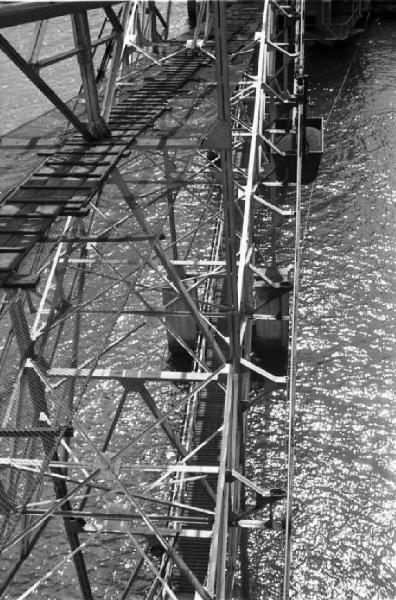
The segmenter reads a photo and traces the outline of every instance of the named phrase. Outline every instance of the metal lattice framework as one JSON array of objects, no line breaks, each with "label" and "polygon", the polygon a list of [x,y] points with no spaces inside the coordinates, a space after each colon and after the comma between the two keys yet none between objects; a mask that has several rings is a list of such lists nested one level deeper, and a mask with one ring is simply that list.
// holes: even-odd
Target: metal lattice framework
[{"label": "metal lattice framework", "polygon": [[[4,294],[1,310],[1,435],[0,536],[5,567],[1,589],[25,598],[49,581],[76,597],[229,599],[236,596],[236,580],[245,599],[249,596],[250,531],[268,530],[269,542],[279,546],[282,577],[275,576],[277,589],[288,598],[291,555],[294,423],[300,213],[304,147],[305,93],[303,41],[304,1],[231,3],[204,1],[195,10],[196,27],[188,36],[171,37],[172,2],[135,1],[120,4],[91,3],[105,12],[107,23],[96,42],[91,39],[85,3],[49,3],[8,9],[4,26],[37,20],[29,58],[23,59],[3,35],[0,47],[75,127],[30,176],[8,194],[0,207],[1,277]],[[283,486],[250,477],[245,461],[249,438],[249,408],[263,405],[274,390],[284,396],[287,449],[280,455],[283,462]],[[74,111],[46,84],[40,69],[73,55],[79,60],[85,115],[78,101]],[[75,48],[56,57],[39,60],[47,19],[72,12]],[[277,363],[257,358],[252,349],[280,336],[284,341]],[[294,241],[285,253],[280,225],[288,220]],[[38,578],[22,588],[17,576],[26,568]],[[104,46],[98,72],[92,58],[93,48]],[[116,564],[117,576],[110,584],[108,563]],[[293,139],[292,159],[283,141]]]}]

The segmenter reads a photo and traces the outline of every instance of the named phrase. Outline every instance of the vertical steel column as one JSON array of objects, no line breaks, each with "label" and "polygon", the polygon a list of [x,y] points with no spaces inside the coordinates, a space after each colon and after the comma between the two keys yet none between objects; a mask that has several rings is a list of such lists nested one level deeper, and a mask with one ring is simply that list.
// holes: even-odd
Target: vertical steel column
[{"label": "vertical steel column", "polygon": [[174,190],[174,184],[172,187],[171,177],[170,173],[172,172],[172,163],[169,157],[168,149],[167,151],[166,147],[163,151],[164,159],[164,167],[167,191],[167,195],[169,215],[169,220],[170,236],[172,247],[172,254],[174,260],[178,260],[177,235],[176,229],[175,212],[175,206],[176,194]]},{"label": "vertical steel column", "polygon": [[77,54],[86,106],[88,122],[91,134],[98,139],[109,134],[108,128],[101,115],[92,56],[90,31],[89,26],[87,11],[71,15],[73,31],[76,47],[80,49]]},{"label": "vertical steel column", "polygon": [[[147,10],[149,15],[150,23],[150,38],[152,42],[158,41],[157,26],[157,19],[156,8],[154,0],[148,0],[147,5]],[[153,43],[152,50],[154,54],[158,54],[158,49]]]},{"label": "vertical steel column", "polygon": [[[282,217],[273,211],[271,213],[271,267],[276,270],[276,261],[277,257],[276,248],[277,234],[278,228],[282,223]],[[272,47],[267,44],[266,49],[268,58],[266,67],[267,69],[267,75],[275,85],[275,81],[277,76],[277,51]],[[277,20],[273,10],[268,11],[268,24],[266,28],[266,35],[269,41],[277,42]],[[285,108],[270,101],[268,113],[270,123],[275,123],[277,117],[281,116]],[[278,203],[279,192],[277,188],[270,188],[270,201],[275,207]],[[287,73],[283,72],[283,88],[287,89],[288,81]],[[284,66],[289,61],[288,57],[283,53],[281,59]],[[283,16],[279,18],[285,20]],[[282,41],[285,42],[284,38]]]},{"label": "vertical steel column", "polygon": [[217,100],[218,119],[224,139],[219,150],[221,159],[222,179],[222,189],[224,212],[224,240],[227,268],[227,290],[229,311],[230,333],[230,352],[229,359],[238,369],[240,356],[239,330],[240,316],[238,310],[237,269],[236,253],[237,243],[235,212],[235,200],[233,176],[233,166],[231,124],[231,114],[229,76],[226,14],[225,3],[220,0],[214,0],[213,5],[214,27],[216,56]]},{"label": "vertical steel column", "polygon": [[118,26],[113,18],[114,26],[117,32],[117,37],[114,41],[113,50],[113,55],[111,61],[110,74],[107,81],[103,103],[103,117],[105,121],[108,121],[116,90],[117,77],[121,66],[124,49],[124,39],[125,31],[127,31],[130,12],[130,8],[131,2],[129,1],[123,4],[121,23],[117,20]]},{"label": "vertical steel column", "polygon": [[283,600],[289,600],[290,591],[291,552],[294,474],[295,450],[295,421],[296,399],[297,353],[298,306],[301,262],[301,208],[302,166],[304,145],[304,49],[305,0],[298,0],[296,8],[299,14],[299,18],[296,24],[296,42],[298,57],[296,61],[294,90],[297,98],[296,120],[297,140],[296,192],[295,248],[294,261],[294,271],[291,320],[290,327],[290,357],[288,394],[289,408],[288,439],[288,461],[286,515],[285,546],[285,560],[283,590]]},{"label": "vertical steel column", "polygon": [[228,578],[232,576],[233,568],[229,566],[236,557],[230,555],[232,549],[236,554],[237,546],[235,532],[230,535],[229,514],[240,502],[234,498],[240,491],[239,486],[234,484],[227,475],[239,466],[238,440],[240,432],[239,425],[240,360],[241,356],[240,333],[241,309],[244,310],[244,304],[238,306],[238,275],[236,250],[239,245],[237,235],[236,208],[233,173],[232,127],[231,114],[226,13],[225,3],[220,0],[215,0],[211,5],[213,15],[216,57],[217,101],[218,127],[223,136],[217,148],[220,152],[221,168],[222,197],[224,214],[224,235],[223,242],[227,267],[226,271],[227,299],[230,342],[228,359],[231,367],[227,377],[222,444],[220,458],[214,526],[208,571],[208,590],[219,600],[225,600],[232,585]]},{"label": "vertical steel column", "polygon": [[[22,299],[14,297],[15,292],[10,292],[8,296],[10,300],[10,316],[21,358],[22,365],[29,358],[33,360],[39,360],[34,355],[34,343],[31,337],[23,306]],[[73,560],[84,600],[93,600],[90,583],[83,554],[81,550],[78,534],[73,527],[73,520],[64,516],[63,521],[70,547],[73,552]],[[48,416],[48,410],[44,385],[37,373],[32,367],[25,367],[27,383],[33,407],[33,425],[40,426],[40,412]],[[41,439],[45,455],[50,456],[53,461],[58,461],[58,455],[55,446],[55,438],[54,434],[43,433]],[[60,499],[67,495],[67,488],[64,480],[54,477],[53,481],[56,497]],[[64,474],[62,469],[51,468],[54,473]],[[64,505],[64,510],[70,510],[71,506],[68,500]]]}]

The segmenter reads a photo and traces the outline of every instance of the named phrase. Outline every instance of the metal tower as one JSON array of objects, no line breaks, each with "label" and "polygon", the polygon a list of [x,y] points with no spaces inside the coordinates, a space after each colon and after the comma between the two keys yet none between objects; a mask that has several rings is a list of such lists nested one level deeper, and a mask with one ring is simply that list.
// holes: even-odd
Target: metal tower
[{"label": "metal tower", "polygon": [[[180,17],[180,3],[133,0],[125,3],[93,2],[25,3],[1,7],[0,48],[47,97],[72,125],[58,145],[45,152],[39,167],[6,195],[0,206],[0,280],[3,294],[0,315],[2,350],[0,359],[1,427],[0,540],[4,562],[0,592],[24,599],[40,588],[43,599],[55,585],[60,598],[223,599],[252,597],[249,585],[254,532],[265,532],[264,543],[275,548],[266,572],[279,594],[288,599],[291,553],[297,314],[300,250],[301,188],[315,176],[321,151],[321,120],[307,118],[304,67],[304,0],[189,3],[189,14],[195,26],[188,34],[173,35],[172,28]],[[265,476],[254,476],[251,410],[265,429],[272,395],[281,398],[282,444]],[[74,105],[64,102],[45,79],[45,67],[76,56],[81,74],[81,93]],[[48,19],[71,14],[74,47],[57,55],[39,59]],[[7,39],[7,26],[36,23],[29,56],[23,58]],[[97,39],[93,39],[88,12],[102,10],[106,19]],[[36,573],[27,584],[21,574]]]}]

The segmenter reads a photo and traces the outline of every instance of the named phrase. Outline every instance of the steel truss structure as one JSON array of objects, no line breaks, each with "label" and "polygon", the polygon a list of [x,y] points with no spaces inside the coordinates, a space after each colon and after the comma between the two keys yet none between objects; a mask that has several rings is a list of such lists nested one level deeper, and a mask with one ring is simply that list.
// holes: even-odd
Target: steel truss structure
[{"label": "steel truss structure", "polygon": [[[46,157],[38,169],[7,196],[0,208],[0,274],[4,295],[1,308],[1,430],[0,538],[4,562],[1,593],[24,599],[40,588],[43,599],[52,581],[61,597],[221,600],[250,597],[249,584],[251,548],[249,532],[266,530],[269,542],[281,547],[281,576],[277,570],[276,588],[288,599],[291,556],[295,379],[301,195],[305,151],[304,0],[227,3],[215,0],[198,3],[195,31],[172,39],[172,3],[135,0],[126,4],[91,3],[106,13],[107,24],[97,41],[91,40],[85,3],[46,3],[9,7],[3,27],[37,20],[29,58],[23,58],[2,34],[0,47],[65,116],[75,129]],[[281,456],[284,469],[283,485],[252,477],[246,465],[250,408],[264,405],[275,390],[284,396],[287,449]],[[47,65],[76,55],[80,68],[85,114],[63,102],[40,74]],[[75,48],[41,61],[39,51],[45,35],[45,19],[72,13]],[[274,362],[251,351],[269,340],[278,340],[270,348],[287,356]],[[294,242],[284,251],[281,224],[286,220]],[[94,48],[104,44],[98,76],[92,56]],[[38,576],[28,583],[19,577],[25,570]],[[284,139],[293,139],[292,153],[285,151]],[[271,309],[273,298],[285,311]]]}]

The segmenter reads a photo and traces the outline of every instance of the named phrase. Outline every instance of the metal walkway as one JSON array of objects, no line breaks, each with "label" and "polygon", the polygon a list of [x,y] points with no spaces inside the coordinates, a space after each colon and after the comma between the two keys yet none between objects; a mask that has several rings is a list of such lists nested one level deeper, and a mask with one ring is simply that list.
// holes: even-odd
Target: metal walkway
[{"label": "metal walkway", "polygon": [[23,279],[17,277],[16,272],[23,259],[35,243],[46,241],[45,234],[58,216],[88,216],[87,206],[103,187],[112,172],[134,143],[137,137],[166,111],[168,101],[183,84],[190,80],[205,60],[204,56],[187,51],[182,56],[172,59],[169,65],[164,61],[163,74],[157,82],[147,83],[141,90],[127,93],[124,99],[110,112],[109,127],[109,135],[98,142],[86,142],[81,135],[74,135],[66,143],[56,150],[16,189],[11,192],[0,209],[0,282],[5,287],[18,287],[23,285]]},{"label": "metal walkway", "polygon": [[[86,3],[29,3],[4,7],[2,28],[36,22],[29,56],[24,59],[2,34],[0,47],[78,131],[68,133],[58,146],[46,152],[43,162],[0,202],[0,284],[4,292],[0,312],[3,349],[0,359],[1,426],[0,545],[5,560],[0,593],[24,599],[38,590],[51,597],[51,584],[65,597],[73,586],[75,598],[176,598],[180,600],[251,598],[251,559],[260,534],[264,557],[271,550],[268,577],[285,600],[289,595],[292,523],[294,398],[300,232],[301,185],[313,179],[321,152],[320,119],[307,119],[304,71],[304,0],[187,3],[195,27],[187,34],[171,36],[173,2],[134,1],[122,3],[92,2],[88,12],[103,10],[105,21],[97,40],[92,40]],[[251,408],[268,427],[271,397],[283,406],[278,455],[262,480],[251,471]],[[78,61],[86,116],[71,110],[40,75],[47,66],[74,56]],[[73,47],[52,58],[39,58],[49,19],[71,15]],[[317,146],[307,152],[304,132],[309,128]],[[117,575],[111,586],[105,563],[117,565]],[[286,221],[294,244],[285,246],[282,236]],[[21,583],[25,569],[38,575],[31,584]]]}]

